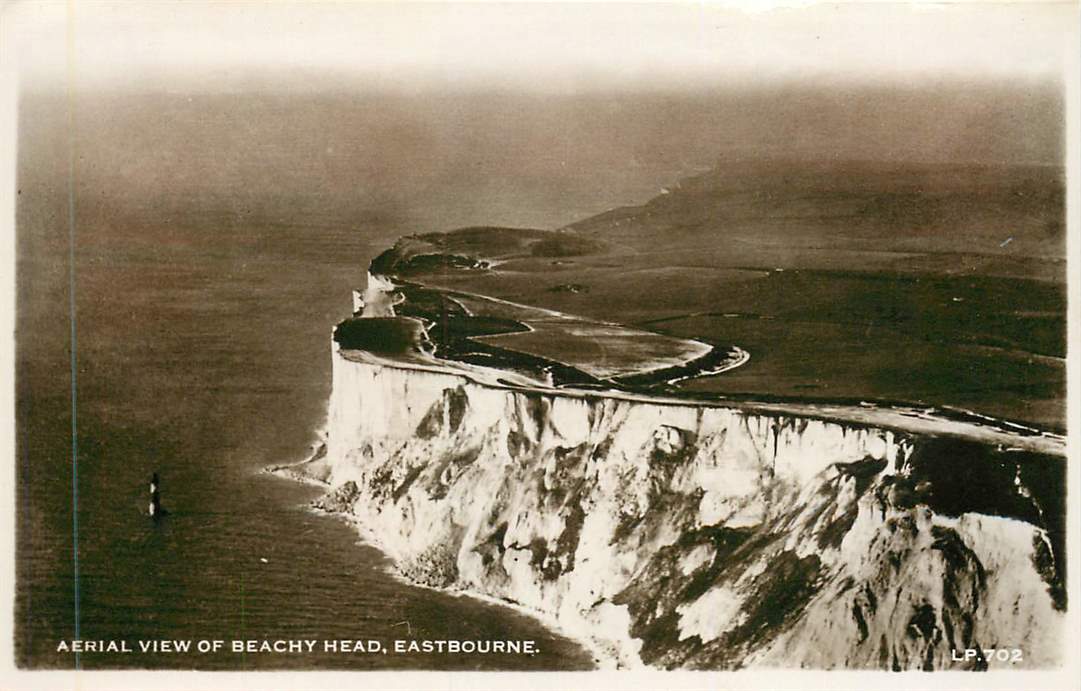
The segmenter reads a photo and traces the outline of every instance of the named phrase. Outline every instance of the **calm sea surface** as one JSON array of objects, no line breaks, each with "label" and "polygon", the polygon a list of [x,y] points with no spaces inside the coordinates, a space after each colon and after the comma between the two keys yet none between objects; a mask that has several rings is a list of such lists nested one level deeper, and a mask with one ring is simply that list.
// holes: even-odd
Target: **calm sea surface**
[{"label": "calm sea surface", "polygon": [[[478,224],[553,227],[644,198],[712,160],[706,131],[695,99],[686,102],[694,128],[671,125],[676,109],[668,96],[554,98],[497,94],[398,96],[372,92],[288,93],[256,89],[243,93],[128,92],[26,93],[20,101],[17,186],[17,563],[15,647],[19,665],[40,668],[71,668],[76,659],[56,649],[61,640],[191,639],[537,639],[539,655],[490,657],[433,655],[83,654],[83,667],[268,668],[581,668],[592,662],[581,649],[511,610],[401,584],[378,551],[360,544],[350,526],[305,508],[320,490],[259,473],[264,466],[302,460],[324,419],[330,383],[330,333],[351,308],[350,289],[361,284],[369,259],[401,235]],[[144,516],[149,477],[159,472],[168,519],[156,526]],[[75,197],[74,335],[69,291],[69,204]],[[75,365],[77,475],[73,474],[72,361]]]},{"label": "calm sea surface", "polygon": [[[573,669],[590,667],[592,658],[575,645],[512,610],[403,584],[389,574],[386,557],[361,543],[346,523],[305,509],[320,490],[259,473],[263,466],[301,459],[324,415],[329,386],[329,330],[350,308],[349,287],[361,283],[366,262],[398,233],[343,226],[238,225],[235,219],[171,218],[155,222],[112,219],[83,201],[89,209],[77,227],[76,263],[77,477],[73,480],[67,221],[63,206],[20,210],[17,415],[18,443],[16,646],[18,664],[36,668],[73,668],[75,656],[57,650],[58,642],[75,638],[127,641],[136,653],[80,655],[84,668],[158,667],[224,669],[285,668]],[[323,639],[535,639],[538,655],[341,654],[321,652]],[[136,641],[155,639],[319,639],[313,654],[143,654]],[[157,526],[144,515],[149,477],[154,470],[161,474],[164,505],[173,513]]]}]

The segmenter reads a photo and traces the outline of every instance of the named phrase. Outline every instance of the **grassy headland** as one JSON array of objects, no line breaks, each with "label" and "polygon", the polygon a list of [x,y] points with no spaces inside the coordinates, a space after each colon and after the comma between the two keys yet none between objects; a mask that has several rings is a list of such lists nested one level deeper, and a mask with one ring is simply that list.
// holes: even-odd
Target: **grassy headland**
[{"label": "grassy headland", "polygon": [[[687,379],[678,387],[693,394],[753,394],[824,399],[896,401],[961,408],[1059,431],[1064,424],[1066,298],[1063,171],[1054,167],[783,161],[722,162],[712,172],[685,180],[641,206],[616,209],[559,230],[473,228],[408,237],[373,263],[374,272],[400,275],[462,296],[474,314],[530,322],[499,303],[468,298],[479,295],[728,348],[734,343],[751,353],[749,363],[723,374]],[[568,362],[587,370],[589,336],[569,342],[534,332],[496,337],[501,346]],[[607,356],[613,350],[598,336],[593,340]]]}]

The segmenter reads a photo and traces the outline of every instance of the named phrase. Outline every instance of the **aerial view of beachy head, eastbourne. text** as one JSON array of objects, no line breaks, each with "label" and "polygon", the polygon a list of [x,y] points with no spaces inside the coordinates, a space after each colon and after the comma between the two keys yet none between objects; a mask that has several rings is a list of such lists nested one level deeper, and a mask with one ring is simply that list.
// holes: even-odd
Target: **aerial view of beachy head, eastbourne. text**
[{"label": "aerial view of beachy head, eastbourne. text", "polygon": [[37,688],[770,688],[1081,689],[1077,448],[1067,413],[1075,369],[1068,325],[1077,274],[1078,3],[1074,2],[372,2],[46,0],[8,3],[0,10],[9,143],[4,187],[11,242],[10,487],[2,688]]}]

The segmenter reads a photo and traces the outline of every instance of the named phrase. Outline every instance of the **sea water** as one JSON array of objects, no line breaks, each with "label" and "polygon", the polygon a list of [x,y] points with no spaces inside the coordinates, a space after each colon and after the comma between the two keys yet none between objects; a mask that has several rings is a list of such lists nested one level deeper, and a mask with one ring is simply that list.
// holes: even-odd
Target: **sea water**
[{"label": "sea water", "polygon": [[[15,640],[18,665],[34,668],[120,668],[577,669],[593,664],[583,649],[514,610],[408,584],[395,576],[389,561],[340,519],[315,514],[306,506],[321,490],[262,473],[264,466],[302,459],[322,420],[329,391],[331,327],[350,311],[350,288],[362,282],[368,259],[394,240],[392,231],[343,225],[243,225],[230,218],[173,218],[167,223],[117,218],[85,208],[76,225],[72,284],[70,229],[63,207],[20,208],[17,367],[17,570]],[[530,641],[531,652],[465,653],[423,645],[394,647],[396,641]],[[158,522],[148,517],[149,479],[155,471],[160,475],[162,504],[170,513]]]}]

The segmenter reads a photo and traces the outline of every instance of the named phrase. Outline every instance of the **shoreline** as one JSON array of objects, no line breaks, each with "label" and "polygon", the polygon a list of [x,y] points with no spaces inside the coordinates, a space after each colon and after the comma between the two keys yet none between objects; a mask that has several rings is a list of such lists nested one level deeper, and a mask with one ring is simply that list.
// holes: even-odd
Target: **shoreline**
[{"label": "shoreline", "polygon": [[[313,514],[337,519],[349,524],[363,544],[377,550],[393,564],[383,569],[384,573],[402,584],[457,597],[465,597],[487,604],[506,608],[518,614],[528,617],[549,631],[579,646],[593,658],[594,671],[621,669],[627,669],[629,665],[621,665],[619,658],[611,654],[586,634],[572,631],[564,626],[554,617],[521,604],[464,588],[446,588],[433,586],[414,581],[397,570],[399,562],[376,533],[364,525],[360,517],[341,511],[327,510],[307,501],[305,508]],[[304,472],[302,468],[314,460],[310,459],[290,464],[282,464],[264,467],[261,472],[287,480],[327,490],[331,489],[329,483],[319,480]]]}]

